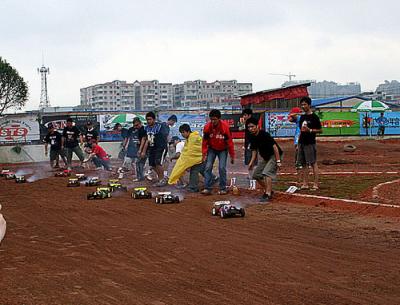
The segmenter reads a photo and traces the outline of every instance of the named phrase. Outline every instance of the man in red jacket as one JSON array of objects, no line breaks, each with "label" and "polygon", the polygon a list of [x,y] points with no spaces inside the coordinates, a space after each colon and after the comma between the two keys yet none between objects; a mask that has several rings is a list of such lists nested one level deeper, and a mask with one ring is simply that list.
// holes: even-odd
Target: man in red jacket
[{"label": "man in red jacket", "polygon": [[219,194],[223,195],[227,194],[226,185],[227,179],[226,172],[228,151],[231,159],[231,164],[234,164],[234,146],[229,128],[229,127],[225,122],[221,121],[221,111],[214,109],[209,112],[210,122],[205,125],[203,132],[202,153],[203,151],[203,161],[206,161],[205,172],[205,188],[201,193],[206,195],[211,194],[212,185],[214,181],[212,173],[213,167],[216,157],[218,157],[219,163],[219,187],[220,189]]}]

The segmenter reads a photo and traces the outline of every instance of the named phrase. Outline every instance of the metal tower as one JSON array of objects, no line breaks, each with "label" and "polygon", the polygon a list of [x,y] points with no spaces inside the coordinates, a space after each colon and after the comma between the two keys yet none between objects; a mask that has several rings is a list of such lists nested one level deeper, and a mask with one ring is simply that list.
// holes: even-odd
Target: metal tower
[{"label": "metal tower", "polygon": [[51,73],[50,72],[49,68],[44,66],[44,64],[42,64],[42,67],[37,69],[38,73],[42,74],[41,75],[41,95],[39,109],[40,110],[44,109],[42,108],[50,107],[50,102],[48,97],[47,86],[47,74]]}]

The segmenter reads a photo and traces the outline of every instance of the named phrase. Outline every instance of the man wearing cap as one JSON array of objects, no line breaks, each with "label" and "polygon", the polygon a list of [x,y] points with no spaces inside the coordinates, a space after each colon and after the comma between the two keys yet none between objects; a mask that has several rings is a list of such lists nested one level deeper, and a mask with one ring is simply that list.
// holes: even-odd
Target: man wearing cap
[{"label": "man wearing cap", "polygon": [[73,154],[74,152],[81,162],[81,167],[82,165],[84,160],[84,156],[82,151],[80,147],[79,148],[79,143],[78,139],[80,138],[81,133],[79,129],[73,124],[73,119],[68,117],[67,121],[66,126],[63,131],[62,139],[61,144],[61,149],[66,149],[66,154],[68,166],[68,169],[71,169],[72,159]]},{"label": "man wearing cap", "polygon": [[295,156],[294,155],[295,161],[295,166],[298,176],[299,182],[301,179],[301,174],[300,170],[302,169],[302,165],[299,161],[298,154],[298,144],[300,133],[300,119],[302,111],[299,107],[295,107],[293,108],[292,108],[288,116],[288,120],[292,123],[294,123],[296,127],[295,132],[294,138]]},{"label": "man wearing cap", "polygon": [[[48,126],[48,132],[44,139],[45,145],[45,154],[47,157],[48,153],[48,144],[50,144],[50,166],[53,168],[59,168],[59,157],[61,157],[63,161],[65,166],[67,166],[67,161],[64,154],[63,150],[61,150],[61,144],[62,138],[61,134],[57,131],[55,130],[54,126],[51,122]],[[55,166],[54,164],[55,161]]]}]

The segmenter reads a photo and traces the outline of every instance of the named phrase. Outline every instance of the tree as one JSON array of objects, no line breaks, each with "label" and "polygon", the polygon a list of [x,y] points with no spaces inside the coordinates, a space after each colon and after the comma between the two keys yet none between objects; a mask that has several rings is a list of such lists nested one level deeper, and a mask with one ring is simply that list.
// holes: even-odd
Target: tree
[{"label": "tree", "polygon": [[12,67],[9,63],[0,57],[0,116],[7,110],[11,108],[20,108],[24,106],[28,98],[28,87],[26,83],[23,78],[19,75],[17,70]]}]

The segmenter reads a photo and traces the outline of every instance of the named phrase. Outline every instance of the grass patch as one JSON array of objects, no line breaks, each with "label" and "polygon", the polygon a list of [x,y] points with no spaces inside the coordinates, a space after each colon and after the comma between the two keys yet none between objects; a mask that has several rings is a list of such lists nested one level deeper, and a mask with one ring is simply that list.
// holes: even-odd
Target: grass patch
[{"label": "grass patch", "polygon": [[[396,178],[392,176],[376,175],[355,175],[351,176],[333,175],[326,175],[324,176],[320,176],[320,189],[317,191],[310,191],[302,190],[301,193],[332,197],[344,199],[360,199],[365,191],[369,188],[373,187],[380,183],[391,181]],[[296,176],[280,176],[276,184],[274,184],[274,189],[281,191],[285,191],[293,182],[298,180]]]}]

